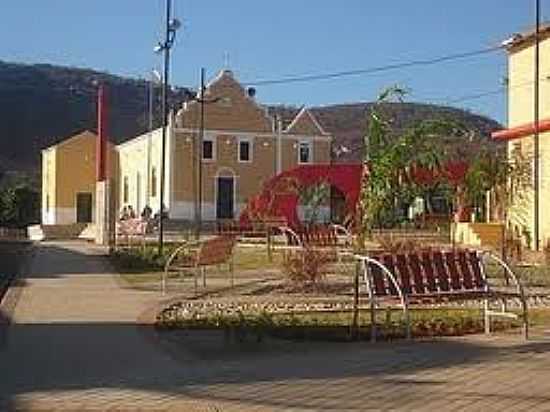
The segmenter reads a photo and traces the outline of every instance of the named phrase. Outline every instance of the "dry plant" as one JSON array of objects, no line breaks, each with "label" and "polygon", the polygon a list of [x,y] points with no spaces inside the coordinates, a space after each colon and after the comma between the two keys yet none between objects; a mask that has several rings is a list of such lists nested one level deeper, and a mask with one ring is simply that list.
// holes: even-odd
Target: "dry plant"
[{"label": "dry plant", "polygon": [[293,253],[284,260],[282,268],[283,272],[288,278],[290,281],[302,284],[317,284],[323,278],[325,274],[323,269],[326,264],[330,262],[330,255],[326,252],[305,247],[305,248],[294,253]]}]

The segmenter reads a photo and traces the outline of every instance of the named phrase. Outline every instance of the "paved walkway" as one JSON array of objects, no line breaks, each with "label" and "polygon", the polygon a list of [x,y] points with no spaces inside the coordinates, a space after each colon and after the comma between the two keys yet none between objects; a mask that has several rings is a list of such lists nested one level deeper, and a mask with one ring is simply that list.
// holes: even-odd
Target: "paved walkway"
[{"label": "paved walkway", "polygon": [[313,344],[269,341],[261,344],[250,342],[245,345],[226,343],[220,333],[168,333],[159,338],[150,327],[137,323],[159,299],[158,294],[122,288],[99,250],[77,243],[44,243],[36,247],[22,280],[17,305],[9,314],[5,306],[0,309],[12,322],[0,347],[0,410],[36,410],[255,411],[472,410],[550,411],[550,341],[539,339],[524,343],[516,336],[505,336],[489,339],[481,337],[424,342],[389,344]]}]

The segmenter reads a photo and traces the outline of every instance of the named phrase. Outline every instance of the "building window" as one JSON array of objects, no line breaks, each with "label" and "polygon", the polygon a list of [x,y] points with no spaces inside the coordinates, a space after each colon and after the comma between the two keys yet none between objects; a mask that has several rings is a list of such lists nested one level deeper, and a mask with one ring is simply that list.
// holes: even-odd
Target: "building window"
[{"label": "building window", "polygon": [[205,138],[202,143],[202,156],[203,160],[214,160],[215,156],[215,153],[214,140]]},{"label": "building window", "polygon": [[48,212],[50,208],[49,203],[49,194],[46,194],[46,211]]},{"label": "building window", "polygon": [[123,203],[128,203],[129,195],[129,190],[128,177],[126,176],[124,176],[123,181]]},{"label": "building window", "polygon": [[222,97],[219,101],[220,106],[225,107],[231,107],[232,103],[232,101],[230,97]]},{"label": "building window", "polygon": [[300,142],[298,148],[298,163],[312,163],[313,159],[312,158],[312,147],[311,142]]},{"label": "building window", "polygon": [[156,197],[157,195],[157,180],[156,167],[152,167],[151,172],[151,195],[152,197]]},{"label": "building window", "polygon": [[252,142],[248,139],[239,139],[238,152],[238,158],[239,162],[251,162],[252,160]]}]

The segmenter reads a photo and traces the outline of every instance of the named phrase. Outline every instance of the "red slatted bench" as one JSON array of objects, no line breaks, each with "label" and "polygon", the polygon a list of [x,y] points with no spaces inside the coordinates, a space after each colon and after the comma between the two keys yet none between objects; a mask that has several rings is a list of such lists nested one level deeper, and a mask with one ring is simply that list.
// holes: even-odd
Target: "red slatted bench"
[{"label": "red slatted bench", "polygon": [[[516,317],[514,313],[506,312],[506,300],[510,298],[518,298],[521,302],[524,337],[528,338],[528,317],[527,304],[523,287],[510,267],[499,258],[486,252],[463,250],[455,251],[428,251],[417,253],[392,255],[388,254],[367,257],[355,255],[363,264],[363,274],[370,301],[372,328],[372,340],[376,337],[375,324],[375,310],[378,305],[385,302],[396,303],[403,309],[407,330],[407,337],[410,337],[410,323],[408,310],[410,305],[456,301],[479,300],[484,302],[484,312],[485,332],[490,334],[490,318],[498,316]],[[486,277],[485,264],[490,258],[502,267],[515,286],[515,291],[502,291],[491,288]],[[502,301],[502,309],[498,311],[489,310],[489,301]]]},{"label": "red slatted bench", "polygon": [[185,271],[190,270],[193,272],[195,284],[195,291],[198,287],[198,276],[202,274],[203,282],[203,287],[206,287],[206,267],[219,266],[223,264],[228,264],[230,275],[231,286],[234,286],[233,253],[236,242],[235,236],[217,236],[202,241],[185,243],[174,251],[169,257],[166,262],[162,280],[161,289],[163,293],[166,291],[166,284],[169,274],[174,273],[182,274]]},{"label": "red slatted bench", "polygon": [[329,261],[335,261],[340,259],[340,253],[350,248],[352,243],[352,238],[350,233],[345,227],[338,225],[333,224],[329,225],[317,225],[297,231],[285,226],[277,228],[281,234],[285,235],[288,249],[296,251],[300,253],[305,249],[314,249],[326,253]]},{"label": "red slatted bench", "polygon": [[135,218],[131,219],[122,220],[118,221],[116,225],[116,244],[119,246],[125,244],[130,247],[133,239],[137,239],[144,246],[148,222],[139,218]]},{"label": "red slatted bench", "polygon": [[279,231],[286,236],[287,241],[287,245],[304,247],[308,246],[313,247],[325,247],[329,248],[343,245],[339,238],[344,236],[344,246],[351,246],[351,234],[346,228],[340,225],[316,225],[311,227],[294,230],[288,227],[284,226],[279,227]]}]

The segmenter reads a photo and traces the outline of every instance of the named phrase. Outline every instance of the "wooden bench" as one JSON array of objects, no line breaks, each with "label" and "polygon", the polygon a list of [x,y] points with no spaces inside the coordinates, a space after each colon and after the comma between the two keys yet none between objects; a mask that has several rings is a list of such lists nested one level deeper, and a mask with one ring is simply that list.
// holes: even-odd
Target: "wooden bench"
[{"label": "wooden bench", "polygon": [[[521,305],[524,337],[528,339],[528,309],[523,287],[510,267],[498,257],[486,252],[459,250],[457,251],[427,251],[419,253],[371,256],[355,256],[362,264],[364,281],[369,295],[371,323],[373,325],[371,339],[375,340],[376,335],[375,324],[375,308],[384,301],[396,303],[402,308],[405,320],[407,338],[411,337],[409,310],[410,305],[442,302],[476,300],[483,301],[485,333],[490,334],[490,318],[499,316],[517,318],[516,314],[506,311],[506,301],[510,298],[519,298]],[[502,267],[507,277],[512,280],[515,291],[496,290],[489,285],[486,274],[486,263],[490,259]],[[501,311],[490,310],[490,301],[502,301]]]},{"label": "wooden bench", "polygon": [[198,288],[198,276],[202,274],[203,282],[203,287],[206,287],[206,267],[219,266],[223,264],[227,264],[229,268],[231,285],[233,288],[234,282],[233,259],[233,252],[236,241],[234,236],[217,236],[202,241],[186,243],[176,249],[169,257],[166,262],[161,284],[161,289],[164,294],[166,290],[166,284],[169,274],[174,273],[181,274],[185,271],[191,270],[193,272],[195,285],[195,292]]},{"label": "wooden bench", "polygon": [[352,245],[352,235],[346,228],[340,225],[328,225],[323,226],[317,226],[297,231],[285,226],[278,228],[278,231],[286,237],[286,242],[288,250],[302,250],[306,248],[311,248],[328,252],[333,253],[335,258],[338,258],[338,253],[349,249]]},{"label": "wooden bench", "polygon": [[265,239],[266,249],[269,261],[272,261],[273,244],[272,246],[272,238],[279,226],[285,226],[287,222],[285,217],[266,217],[260,220],[258,219],[252,220],[246,223],[242,223],[238,221],[230,220],[217,220],[217,234],[223,236],[235,236],[240,238]]},{"label": "wooden bench", "polygon": [[342,263],[342,257],[348,253],[352,245],[352,235],[346,228],[340,225],[330,224],[332,225],[317,226],[304,230],[296,231],[286,226],[278,228],[279,233],[286,237],[286,246],[283,247],[283,259],[287,261],[292,258],[298,256],[305,258],[306,251],[314,251],[314,253],[320,253],[326,263]]},{"label": "wooden bench", "polygon": [[[116,223],[116,240],[117,246],[124,242],[127,246],[131,246],[132,239],[137,239],[143,247],[145,240],[145,236],[147,231],[148,223],[147,221],[140,218],[121,220]],[[124,239],[125,241],[121,243],[120,239]]]},{"label": "wooden bench", "polygon": [[350,232],[344,227],[340,225],[333,224],[331,225],[322,225],[305,228],[301,230],[294,230],[286,226],[282,226],[277,229],[286,236],[287,245],[292,246],[305,247],[309,246],[314,247],[326,247],[328,248],[341,246],[350,247],[352,242],[352,237]]}]

